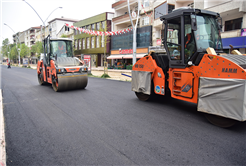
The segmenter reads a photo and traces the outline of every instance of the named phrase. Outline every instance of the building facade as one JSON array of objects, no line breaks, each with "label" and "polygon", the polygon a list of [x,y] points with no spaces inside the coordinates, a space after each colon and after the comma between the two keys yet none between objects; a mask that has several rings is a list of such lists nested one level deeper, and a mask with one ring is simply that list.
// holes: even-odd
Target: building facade
[{"label": "building facade", "polygon": [[69,27],[68,27],[64,25],[63,26],[57,34],[58,39],[59,38],[64,37],[74,39],[74,30]]},{"label": "building facade", "polygon": [[[76,30],[74,30],[74,43],[75,55],[79,57],[83,54],[90,55],[91,57],[92,66],[103,66],[105,58],[109,56],[110,50],[110,36],[99,36],[82,33]],[[89,30],[102,31],[112,31],[112,26],[111,24],[114,13],[106,12],[101,14],[82,20],[77,22],[73,24],[75,27],[78,27]],[[105,53],[106,57],[103,57]]]},{"label": "building facade", "polygon": [[[154,19],[153,9],[154,1],[144,0],[140,3],[139,19],[137,25],[137,39],[136,58],[138,59],[142,57],[147,54],[149,50],[149,46],[153,46],[152,35],[153,28],[152,26]],[[132,64],[133,52],[132,47],[133,49],[133,31],[127,33],[118,35],[116,36],[112,36],[111,40],[111,56],[107,58],[112,60],[111,65],[117,65],[120,63],[126,67],[126,65]],[[115,10],[115,14],[113,20],[112,18],[114,32],[125,29],[132,28],[132,25],[130,19],[127,1],[123,0],[119,0],[112,4],[112,8]],[[136,15],[138,12],[138,1],[134,0],[129,0],[130,12],[132,16],[132,20],[135,27],[137,19]]]},{"label": "building facade", "polygon": [[201,0],[199,1],[194,1],[194,5],[195,7],[212,11],[219,13],[222,18],[222,32],[221,34],[223,46],[225,52],[229,53],[230,46],[228,45],[232,44],[234,48],[239,50],[241,53],[245,54],[246,52],[246,1],[242,0],[227,0],[221,1],[205,0]]},{"label": "building facade", "polygon": [[58,34],[62,27],[64,27],[65,23],[72,25],[74,23],[80,21],[75,19],[63,18],[64,17],[60,18],[57,18],[53,19],[47,23],[49,23],[49,28],[51,37],[56,38],[58,37]]}]

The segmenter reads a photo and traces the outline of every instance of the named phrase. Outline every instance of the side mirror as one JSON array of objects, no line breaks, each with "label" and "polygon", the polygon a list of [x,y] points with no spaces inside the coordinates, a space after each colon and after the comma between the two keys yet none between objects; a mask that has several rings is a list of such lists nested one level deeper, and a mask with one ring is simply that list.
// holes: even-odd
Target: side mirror
[{"label": "side mirror", "polygon": [[217,20],[218,26],[218,28],[221,32],[222,28],[222,18],[220,17],[218,17]]},{"label": "side mirror", "polygon": [[193,31],[196,31],[197,29],[197,25],[196,18],[191,18],[191,27]]},{"label": "side mirror", "polygon": [[190,15],[191,21],[191,28],[194,32],[195,31],[197,30],[197,26],[196,15]]}]

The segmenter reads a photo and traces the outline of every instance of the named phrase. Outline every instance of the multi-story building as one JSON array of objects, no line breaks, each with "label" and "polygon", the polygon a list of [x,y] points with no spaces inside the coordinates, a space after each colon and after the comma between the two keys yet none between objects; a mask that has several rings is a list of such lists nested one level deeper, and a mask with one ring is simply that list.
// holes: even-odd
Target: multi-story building
[{"label": "multi-story building", "polygon": [[36,38],[35,42],[39,42],[37,41],[41,42],[42,40],[43,39],[49,35],[50,34],[49,30],[49,26],[47,25],[46,27],[41,30],[41,29],[37,31],[35,35],[35,40]]},{"label": "multi-story building", "polygon": [[[110,52],[110,36],[98,36],[79,32],[81,31],[74,30],[74,37],[75,51],[74,51],[76,56],[80,57],[81,54],[91,55],[92,66],[103,66],[104,60],[104,53],[108,56]],[[75,27],[78,27],[89,30],[102,31],[112,31],[111,26],[111,22],[114,13],[106,12],[101,14],[82,20],[77,22],[73,24]]]},{"label": "multi-story building", "polygon": [[37,33],[40,29],[40,27],[32,27],[23,32],[24,34],[24,38],[25,46],[26,44],[29,48],[33,47],[31,46],[34,45],[35,43],[36,38],[35,38]]},{"label": "multi-story building", "polygon": [[[16,42],[21,44],[25,42],[25,39],[24,32],[17,32],[17,33],[13,35],[13,42],[16,43]],[[19,41],[18,39],[19,37]]]},{"label": "multi-story building", "polygon": [[[146,0],[141,0],[139,5],[137,0],[129,0],[130,9],[130,13],[132,16],[133,24],[136,24],[137,17],[134,17],[138,11],[138,5],[140,9],[139,16],[139,20],[137,26],[137,42],[136,59],[140,58],[149,53],[149,46],[161,46],[161,37],[162,23],[159,18],[162,15],[166,14],[174,9],[175,0],[162,1]],[[116,62],[121,61],[126,64],[132,64],[132,49],[133,33],[132,33],[121,34],[123,35],[112,36],[111,51],[111,56],[107,58],[115,59]],[[115,15],[113,19],[113,26],[115,31],[133,27],[132,26],[129,14],[128,5],[127,1],[123,0],[119,0],[112,4],[112,8],[115,9]]]},{"label": "multi-story building", "polygon": [[58,33],[65,24],[66,23],[72,25],[74,23],[79,21],[80,20],[66,18],[60,17],[62,18],[57,18],[53,19],[47,23],[49,23],[49,29],[50,31],[51,29],[50,34],[53,38],[57,38],[58,37],[57,35]]},{"label": "multi-story building", "polygon": [[74,30],[69,27],[68,27],[64,25],[60,30],[57,35],[58,38],[60,38],[64,36],[66,36],[66,38],[69,38],[74,39]]},{"label": "multi-story building", "polygon": [[239,50],[240,52],[245,54],[246,52],[246,1],[240,0],[226,0],[222,1],[206,0],[202,0],[198,1],[194,1],[194,4],[195,8],[199,8],[208,10],[220,13],[220,15],[222,18],[222,32],[221,34],[224,51],[229,52],[230,46],[228,45],[232,44],[234,48]]}]

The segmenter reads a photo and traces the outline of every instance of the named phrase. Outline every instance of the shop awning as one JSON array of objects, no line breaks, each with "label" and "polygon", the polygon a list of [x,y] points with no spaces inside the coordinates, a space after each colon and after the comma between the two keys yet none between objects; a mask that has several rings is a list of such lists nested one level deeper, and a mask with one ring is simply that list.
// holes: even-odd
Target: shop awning
[{"label": "shop awning", "polygon": [[[133,54],[129,55],[118,54],[116,55],[111,55],[108,57],[106,58],[109,59],[132,59],[133,58]],[[136,58],[141,58],[146,55],[147,55],[147,53],[145,54],[136,54]]]},{"label": "shop awning", "polygon": [[[123,59],[132,59],[133,57],[132,53],[131,55],[125,55],[124,54]],[[147,55],[147,53],[145,54],[136,54],[136,58],[141,58],[145,56],[146,55]]]},{"label": "shop awning", "polygon": [[226,38],[222,38],[223,49],[230,49],[230,45],[229,47],[230,43],[233,47],[234,48],[246,48],[246,36],[242,36],[244,37],[240,37]]},{"label": "shop awning", "polygon": [[111,55],[106,58],[108,59],[122,59],[123,55]]}]

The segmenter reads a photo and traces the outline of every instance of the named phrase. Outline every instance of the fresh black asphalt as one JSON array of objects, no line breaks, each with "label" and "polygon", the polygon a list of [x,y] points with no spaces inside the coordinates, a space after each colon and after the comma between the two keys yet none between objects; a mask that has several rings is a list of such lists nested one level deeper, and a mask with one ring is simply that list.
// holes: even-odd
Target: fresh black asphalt
[{"label": "fresh black asphalt", "polygon": [[9,69],[2,65],[2,82],[3,100],[6,140],[7,166],[48,165],[224,165],[245,165],[246,161],[246,123],[241,123],[229,129],[225,129],[214,126],[208,122],[202,114],[196,111],[196,105],[170,98],[162,97],[154,101],[147,102],[139,101],[135,95],[131,90],[131,83],[90,77],[86,89],[61,92],[54,92],[51,85],[39,86],[37,78],[36,70],[16,67]]}]

